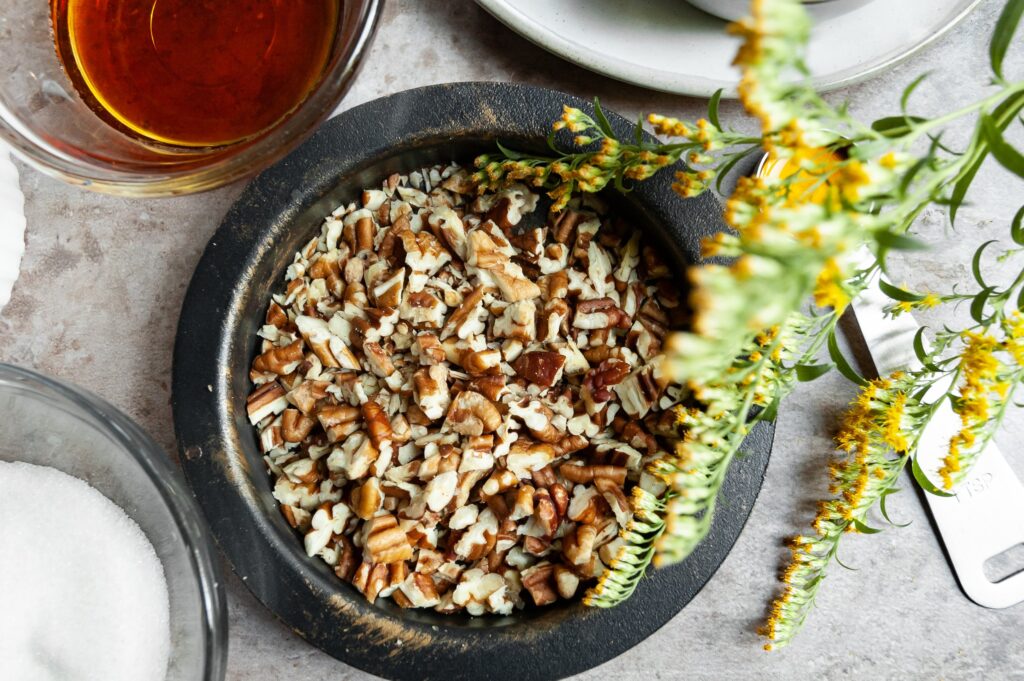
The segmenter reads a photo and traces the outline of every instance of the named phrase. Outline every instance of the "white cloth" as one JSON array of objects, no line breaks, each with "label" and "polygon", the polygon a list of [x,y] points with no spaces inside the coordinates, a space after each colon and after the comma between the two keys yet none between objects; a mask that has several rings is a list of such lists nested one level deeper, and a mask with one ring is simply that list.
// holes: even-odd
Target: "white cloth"
[{"label": "white cloth", "polygon": [[0,143],[0,311],[9,300],[19,272],[21,259],[25,249],[25,238],[26,220],[24,212],[24,198],[20,188],[17,168],[10,159],[4,147]]}]

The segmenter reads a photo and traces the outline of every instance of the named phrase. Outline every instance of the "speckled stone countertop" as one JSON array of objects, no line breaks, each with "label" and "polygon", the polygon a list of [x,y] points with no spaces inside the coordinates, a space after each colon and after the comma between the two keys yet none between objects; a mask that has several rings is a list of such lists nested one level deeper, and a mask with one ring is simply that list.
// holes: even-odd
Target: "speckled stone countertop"
[{"label": "speckled stone countertop", "polygon": [[[810,519],[814,500],[825,493],[825,464],[831,451],[829,433],[853,391],[842,379],[830,376],[803,387],[789,400],[780,416],[775,450],[761,495],[738,543],[712,581],[669,625],[629,652],[577,679],[774,679],[819,678],[1024,679],[1024,604],[1000,612],[975,606],[960,592],[920,501],[911,489],[891,500],[890,513],[910,526],[869,537],[852,537],[844,544],[843,559],[858,571],[833,570],[804,633],[786,650],[765,654],[754,631],[773,592],[784,538]],[[0,360],[24,365],[82,385],[119,406],[146,428],[169,453],[174,450],[169,391],[172,346],[181,300],[204,244],[242,187],[237,185],[199,196],[153,201],[112,198],[69,187],[21,166],[28,222],[27,249],[12,301],[0,314]],[[559,60],[507,30],[469,0],[434,2],[388,0],[381,26],[364,69],[342,107],[416,86],[462,80],[512,80],[548,86],[588,97],[598,95],[605,105],[630,117],[653,110],[697,117],[705,105],[699,100],[659,94],[606,79]],[[896,113],[900,90],[922,71],[936,72],[915,94],[916,111],[935,114],[972,99],[987,77],[987,38],[1002,1],[986,0],[966,21],[921,54],[879,78],[837,94],[850,99],[864,118]],[[990,163],[976,182],[955,234],[944,234],[942,214],[934,210],[921,217],[941,247],[910,264],[894,259],[894,279],[920,289],[948,288],[954,281],[969,282],[969,256],[984,239],[1007,236],[1009,221],[1024,198],[1020,183]],[[229,578],[230,628],[229,680],[285,679],[307,681],[372,678],[316,650],[279,624],[233,576]],[[1018,444],[1024,434],[1024,418],[1014,413],[999,442],[1019,475],[1024,476],[1024,460]],[[740,110],[733,102],[723,106],[723,118],[738,121]],[[1006,70],[1021,75],[1024,63],[1019,49]]]}]

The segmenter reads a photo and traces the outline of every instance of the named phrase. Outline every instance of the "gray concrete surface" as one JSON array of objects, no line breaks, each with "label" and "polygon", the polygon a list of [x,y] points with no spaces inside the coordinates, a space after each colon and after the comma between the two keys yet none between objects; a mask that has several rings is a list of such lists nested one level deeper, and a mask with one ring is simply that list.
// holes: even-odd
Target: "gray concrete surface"
[{"label": "gray concrete surface", "polygon": [[[833,570],[805,633],[787,650],[766,654],[753,631],[773,591],[781,540],[810,518],[813,501],[825,491],[824,472],[834,420],[853,392],[840,378],[829,377],[802,388],[783,409],[767,481],[739,542],[709,586],[672,622],[640,646],[577,679],[800,679],[805,678],[1024,679],[1024,605],[997,612],[973,605],[960,593],[917,496],[910,490],[892,500],[891,512],[910,527],[848,540],[841,556],[859,571]],[[113,402],[141,423],[170,453],[174,448],[169,400],[169,379],[173,336],[183,293],[203,246],[241,187],[237,185],[200,196],[158,201],[123,200],[71,188],[22,166],[29,229],[22,275],[9,306],[0,313],[0,360],[22,364],[82,385]],[[554,87],[588,97],[598,95],[607,106],[630,116],[653,110],[698,116],[702,101],[659,94],[614,82],[558,60],[505,29],[470,1],[432,2],[390,0],[370,57],[344,107],[414,86],[460,80],[514,80]],[[896,112],[899,91],[923,70],[936,72],[917,92],[915,111],[934,113],[971,100],[987,78],[987,37],[1002,2],[987,0],[963,24],[926,51],[887,74],[841,93],[866,117]],[[310,681],[370,678],[312,648],[282,626],[233,577],[229,580],[231,633],[228,678],[233,680],[282,679]],[[941,213],[932,212],[923,217],[940,248],[911,263],[896,260],[894,277],[913,286],[944,289],[956,281],[969,282],[969,255],[982,240],[1007,235],[1010,218],[1024,198],[1020,181],[990,165],[979,179],[956,235],[944,233]],[[1001,443],[1021,475],[1024,462],[1019,446],[1024,420],[1014,414]],[[1006,69],[1024,78],[1024,55],[1019,48]],[[727,103],[722,117],[739,121],[739,108]]]}]

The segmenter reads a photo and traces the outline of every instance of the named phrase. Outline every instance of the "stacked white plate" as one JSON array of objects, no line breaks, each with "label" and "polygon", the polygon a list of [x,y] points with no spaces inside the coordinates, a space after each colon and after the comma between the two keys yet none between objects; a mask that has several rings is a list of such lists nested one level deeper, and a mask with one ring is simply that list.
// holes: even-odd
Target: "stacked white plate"
[{"label": "stacked white plate", "polygon": [[[571,62],[625,82],[672,93],[708,97],[721,87],[727,97],[734,97],[739,73],[730,65],[739,42],[725,33],[726,22],[679,0],[476,0],[480,5],[520,35]],[[979,0],[873,0],[828,4],[836,12],[817,12],[814,31],[809,45],[808,62],[815,87],[822,91],[857,83],[900,62],[950,29],[978,4]],[[735,6],[734,0],[717,0],[724,5]]]},{"label": "stacked white plate", "polygon": [[9,300],[18,275],[21,259],[25,249],[25,239],[26,219],[24,213],[24,198],[19,185],[18,171],[4,149],[0,145],[0,311]]}]

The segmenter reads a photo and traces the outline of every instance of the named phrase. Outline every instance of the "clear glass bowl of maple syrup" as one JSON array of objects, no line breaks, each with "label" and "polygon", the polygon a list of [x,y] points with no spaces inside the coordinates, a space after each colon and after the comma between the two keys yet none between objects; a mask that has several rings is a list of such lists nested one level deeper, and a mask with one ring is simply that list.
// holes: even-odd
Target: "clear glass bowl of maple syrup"
[{"label": "clear glass bowl of maple syrup", "polygon": [[280,159],[331,113],[350,85],[371,39],[384,0],[0,0],[0,147],[5,141],[21,158],[50,175],[103,192],[134,196],[165,196],[208,190],[250,175]]}]

